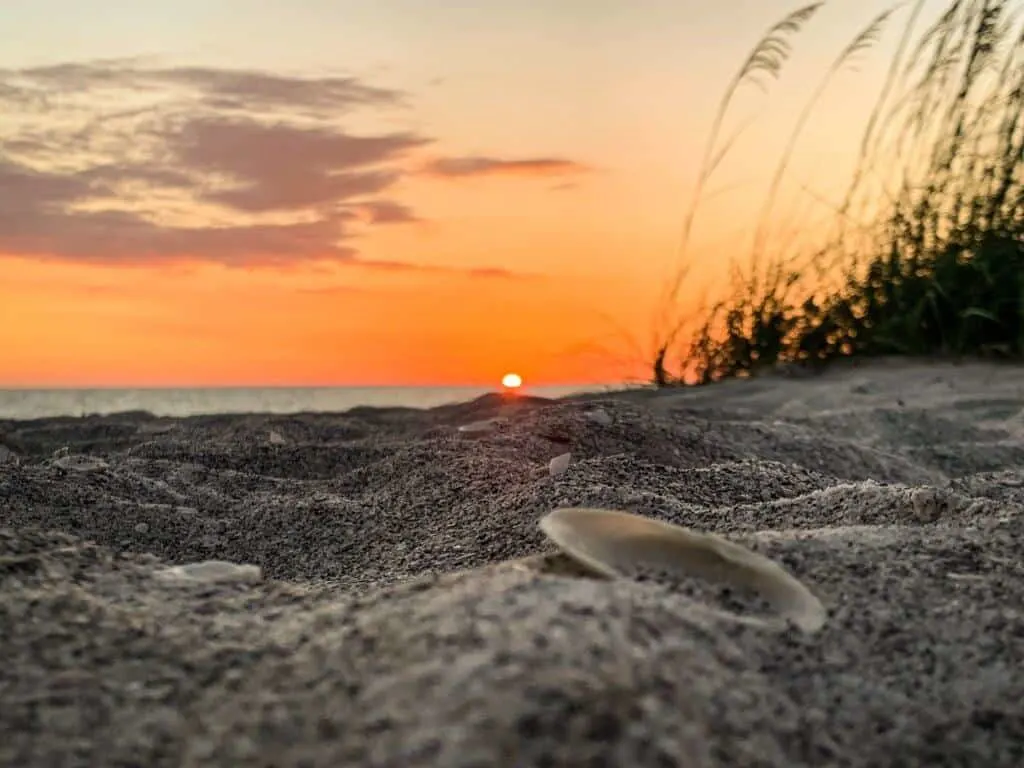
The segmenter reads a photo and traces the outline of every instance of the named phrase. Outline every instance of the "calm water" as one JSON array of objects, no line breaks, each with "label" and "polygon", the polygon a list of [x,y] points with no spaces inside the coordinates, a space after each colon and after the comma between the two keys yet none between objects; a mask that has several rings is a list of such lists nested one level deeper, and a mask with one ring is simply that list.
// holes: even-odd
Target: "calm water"
[{"label": "calm water", "polygon": [[[336,412],[359,406],[395,406],[428,407],[465,401],[496,390],[484,387],[325,387],[321,388],[205,388],[183,389],[98,389],[0,390],[0,418],[28,419],[55,416],[81,416],[87,414],[105,414],[133,410],[144,410],[159,416],[177,416],[236,412]],[[621,386],[582,385],[523,388],[524,393],[548,397],[559,397],[580,392],[617,389]]]}]

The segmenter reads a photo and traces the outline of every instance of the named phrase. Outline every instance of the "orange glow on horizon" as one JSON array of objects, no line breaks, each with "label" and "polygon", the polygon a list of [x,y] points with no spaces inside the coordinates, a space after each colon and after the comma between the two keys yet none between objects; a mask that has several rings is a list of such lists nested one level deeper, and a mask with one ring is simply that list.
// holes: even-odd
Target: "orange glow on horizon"
[{"label": "orange glow on horizon", "polygon": [[600,280],[478,278],[461,274],[393,273],[344,268],[335,272],[243,270],[197,265],[186,268],[88,266],[27,260],[3,260],[5,280],[0,283],[0,315],[0,387],[355,386],[491,386],[508,372],[508,359],[521,360],[518,375],[535,386],[614,383],[627,378],[620,351],[607,342],[615,336],[595,306],[614,302],[622,286]]}]

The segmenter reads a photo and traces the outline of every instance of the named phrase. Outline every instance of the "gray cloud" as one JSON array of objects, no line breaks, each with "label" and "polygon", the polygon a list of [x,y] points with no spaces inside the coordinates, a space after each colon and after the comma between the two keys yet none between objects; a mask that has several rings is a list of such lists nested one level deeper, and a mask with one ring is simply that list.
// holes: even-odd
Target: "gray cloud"
[{"label": "gray cloud", "polygon": [[360,208],[364,213],[368,214],[372,223],[406,223],[420,221],[411,208],[395,201],[385,200],[372,200],[361,204]]},{"label": "gray cloud", "polygon": [[538,176],[558,176],[583,173],[589,171],[589,167],[571,160],[559,158],[504,159],[480,156],[452,157],[436,159],[425,166],[423,172],[429,175],[445,177],[464,177],[498,175]]},{"label": "gray cloud", "polygon": [[355,244],[366,227],[401,225],[421,221],[413,209],[394,195],[402,176],[412,172],[448,178],[503,174],[565,177],[588,169],[572,161],[555,158],[446,157],[410,171],[413,154],[434,140],[411,132],[354,133],[345,128],[353,111],[405,108],[404,94],[347,77],[306,77],[204,67],[159,67],[140,59],[64,63],[16,69],[0,67],[0,104],[5,120],[0,126],[0,254],[115,264],[202,261],[236,266],[329,260],[362,264],[368,268],[468,273],[485,279],[515,276],[505,269],[462,270],[409,264],[398,260],[359,261]]},{"label": "gray cloud", "polygon": [[[0,70],[0,104],[9,119],[0,134],[0,253],[111,263],[198,260],[234,265],[354,258],[358,224],[385,225],[417,220],[409,206],[381,196],[402,177],[404,154],[431,141],[410,133],[353,134],[339,127],[356,107],[382,108],[401,104],[401,93],[373,87],[352,78],[297,78],[258,72],[189,67],[157,68],[122,60]],[[202,210],[204,220],[186,225],[168,223],[168,214]]]},{"label": "gray cloud", "polygon": [[[188,122],[165,140],[180,165],[204,173],[222,173],[239,184],[231,190],[204,193],[206,199],[249,212],[302,209],[363,195],[380,193],[397,181],[401,174],[393,168],[385,170],[383,166],[400,158],[403,152],[425,144],[426,140],[411,134],[394,134],[379,136],[353,136],[338,130],[323,128],[301,128],[282,123],[266,124],[253,120],[198,119]],[[350,169],[373,168],[354,173]]]},{"label": "gray cloud", "polygon": [[358,106],[400,104],[404,96],[398,91],[370,86],[352,77],[310,77],[288,76],[250,70],[232,70],[197,67],[146,67],[141,59],[112,59],[86,62],[71,62],[17,69],[0,69],[0,97],[41,105],[50,104],[54,95],[109,89],[143,91],[150,91],[171,87],[187,90],[207,104],[219,109],[237,109],[249,112],[276,108],[322,110],[332,113]]},{"label": "gray cloud", "polygon": [[13,198],[19,191],[32,188],[21,176],[21,186],[10,184],[14,177],[0,174],[0,184],[5,191],[0,203],[0,249],[13,254],[96,263],[151,263],[187,259],[218,262],[230,266],[257,264],[280,264],[311,259],[347,259],[355,256],[355,249],[337,244],[346,236],[342,225],[351,214],[292,224],[262,224],[190,227],[161,225],[132,213],[118,210],[70,211],[40,204],[41,197],[32,198],[27,206],[7,206],[6,192]]},{"label": "gray cloud", "polygon": [[76,175],[65,175],[41,172],[0,157],[0,214],[14,215],[30,213],[34,210],[52,211],[64,205],[86,197],[90,192],[90,185],[88,181]]},{"label": "gray cloud", "polygon": [[428,265],[386,260],[374,260],[370,261],[360,261],[359,264],[378,270],[401,272],[411,271],[444,274],[460,274],[475,278],[509,280],[536,279],[543,276],[538,274],[510,270],[502,267],[477,267],[465,268],[442,265]]}]

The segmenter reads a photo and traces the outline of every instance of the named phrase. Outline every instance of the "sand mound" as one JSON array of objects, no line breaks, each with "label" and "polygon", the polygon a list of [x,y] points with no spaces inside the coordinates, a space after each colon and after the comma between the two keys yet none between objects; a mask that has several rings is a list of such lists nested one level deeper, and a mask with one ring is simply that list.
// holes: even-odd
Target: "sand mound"
[{"label": "sand mound", "polygon": [[[838,369],[811,379],[767,379],[670,394],[638,392],[511,405],[495,397],[429,411],[359,409],[345,414],[158,419],[143,413],[0,424],[0,764],[90,766],[636,766],[1007,766],[1024,766],[1024,373],[1017,367],[882,364]],[[720,535],[771,559],[808,586],[829,612],[817,634],[772,631],[720,618],[708,590],[653,578],[600,580],[566,566],[537,525],[545,513],[564,506],[620,509]],[[569,467],[552,475],[549,461],[567,452]],[[494,419],[484,431],[458,432],[459,425]],[[757,610],[740,600],[731,610]]]}]

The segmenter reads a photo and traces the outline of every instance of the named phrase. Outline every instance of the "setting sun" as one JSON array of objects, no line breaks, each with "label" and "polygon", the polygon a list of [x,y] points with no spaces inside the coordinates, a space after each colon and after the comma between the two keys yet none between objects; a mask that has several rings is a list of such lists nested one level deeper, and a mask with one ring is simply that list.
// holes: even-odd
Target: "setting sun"
[{"label": "setting sun", "polygon": [[518,389],[522,384],[522,377],[515,373],[506,373],[502,379],[502,386],[508,389]]}]

